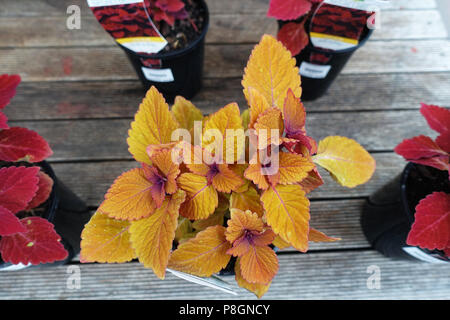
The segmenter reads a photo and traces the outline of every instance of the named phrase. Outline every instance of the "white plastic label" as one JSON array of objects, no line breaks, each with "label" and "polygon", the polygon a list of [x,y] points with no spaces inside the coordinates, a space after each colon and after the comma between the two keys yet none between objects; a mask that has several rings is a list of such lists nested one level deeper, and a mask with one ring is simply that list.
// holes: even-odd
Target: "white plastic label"
[{"label": "white plastic label", "polygon": [[158,37],[133,37],[129,38],[123,38],[115,40],[122,45],[130,50],[135,52],[156,53],[160,51],[167,45],[167,41],[165,39]]},{"label": "white plastic label", "polygon": [[390,4],[390,1],[376,0],[326,0],[322,3],[344,7],[360,10],[371,11],[380,6],[386,6]]},{"label": "white plastic label", "polygon": [[171,69],[153,69],[145,67],[141,67],[143,73],[146,78],[147,79],[151,81],[158,82],[172,82],[174,81],[174,77]]},{"label": "white plastic label", "polygon": [[140,3],[144,2],[144,0],[87,0],[88,6],[91,7],[99,7],[108,6],[123,5],[127,4]]},{"label": "white plastic label", "polygon": [[439,259],[432,256],[424,252],[418,248],[416,247],[403,247],[402,249],[408,254],[422,261],[424,261],[430,263],[438,264],[442,264],[449,263],[444,260]]},{"label": "white plastic label", "polygon": [[330,65],[318,65],[307,62],[305,62],[305,61],[301,63],[300,70],[300,75],[311,78],[318,79],[325,79],[328,74],[331,67]]},{"label": "white plastic label", "polygon": [[13,264],[7,267],[1,268],[0,267],[0,271],[16,271],[24,269],[32,265],[31,264],[25,265],[21,263],[15,265]]}]

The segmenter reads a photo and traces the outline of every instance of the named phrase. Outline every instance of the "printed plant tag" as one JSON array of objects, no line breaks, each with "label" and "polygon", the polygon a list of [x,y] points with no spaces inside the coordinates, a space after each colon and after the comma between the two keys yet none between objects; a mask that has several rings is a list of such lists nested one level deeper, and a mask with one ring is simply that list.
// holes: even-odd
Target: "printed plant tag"
[{"label": "printed plant tag", "polygon": [[311,20],[310,31],[310,38],[313,45],[321,48],[333,50],[342,50],[358,46],[360,38],[367,24],[367,20],[373,13],[370,8],[374,8],[375,1],[338,0],[325,0],[316,10]]},{"label": "printed plant tag", "polygon": [[171,69],[161,69],[153,68],[141,67],[143,73],[146,79],[151,81],[158,82],[173,82],[174,78],[173,73]]},{"label": "printed plant tag", "polygon": [[151,19],[149,13],[150,8],[145,4],[144,0],[87,0],[89,6],[97,19],[102,26],[118,43],[132,51],[137,53],[152,54],[157,53],[163,49],[167,44],[166,40],[160,33]]},{"label": "printed plant tag", "polygon": [[303,61],[301,64],[299,71],[300,75],[303,76],[310,78],[317,79],[325,79],[328,74],[331,68],[331,65],[318,65],[310,63]]}]

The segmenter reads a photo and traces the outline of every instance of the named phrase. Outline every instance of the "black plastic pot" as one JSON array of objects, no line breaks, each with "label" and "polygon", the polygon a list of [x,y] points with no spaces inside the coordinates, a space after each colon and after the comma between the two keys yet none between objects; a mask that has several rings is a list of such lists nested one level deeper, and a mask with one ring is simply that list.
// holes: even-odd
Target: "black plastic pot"
[{"label": "black plastic pot", "polygon": [[[46,219],[50,222],[54,224],[56,232],[62,237],[61,242],[68,252],[68,256],[65,260],[41,265],[49,266],[62,265],[72,260],[80,251],[81,233],[86,223],[90,220],[91,214],[85,203],[81,200],[56,177],[50,165],[45,161],[38,164],[46,174],[50,176],[54,182],[53,188],[50,196],[46,204],[47,209],[41,217]],[[9,263],[4,263],[0,258],[0,271],[5,270],[18,270],[27,266],[22,265],[13,265]]]},{"label": "black plastic pot", "polygon": [[423,261],[433,263],[446,263],[450,262],[441,251],[437,250],[431,251],[417,247],[410,246],[406,244],[407,236],[414,221],[414,209],[420,199],[416,201],[408,198],[409,190],[409,182],[411,172],[422,166],[409,163],[401,174],[370,197],[364,206],[361,218],[361,223],[363,231],[367,239],[374,248],[385,256],[395,258],[418,261]]},{"label": "black plastic pot", "polygon": [[[301,74],[302,100],[314,100],[324,95],[333,82],[340,73],[355,51],[364,45],[374,31],[366,27],[357,46],[348,49],[333,51],[315,47],[309,38],[309,44],[295,57]],[[327,57],[327,61],[322,63],[313,60],[313,55],[320,55]],[[291,22],[292,21],[277,21],[280,28],[286,23]],[[306,21],[305,26],[306,31],[309,35],[308,27],[311,21]],[[299,22],[303,19],[301,18],[295,22]]]},{"label": "black plastic pot", "polygon": [[187,99],[191,99],[202,87],[205,38],[209,27],[209,13],[208,8],[204,0],[199,0],[204,10],[205,14],[204,26],[201,35],[187,47],[181,50],[171,52],[152,55],[138,54],[119,44],[119,45],[126,53],[134,68],[145,88],[147,90],[154,85],[164,96],[167,100],[172,102],[177,95],[183,96]]}]

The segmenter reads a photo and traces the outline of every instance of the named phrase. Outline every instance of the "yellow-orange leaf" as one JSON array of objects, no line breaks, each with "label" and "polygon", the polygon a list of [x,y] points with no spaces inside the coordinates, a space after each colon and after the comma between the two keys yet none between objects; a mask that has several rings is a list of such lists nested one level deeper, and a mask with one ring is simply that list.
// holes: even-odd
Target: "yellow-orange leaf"
[{"label": "yellow-orange leaf", "polygon": [[243,192],[239,193],[233,192],[230,199],[230,208],[239,209],[243,211],[249,210],[258,214],[259,217],[262,217],[264,210],[260,201],[260,196],[256,190],[253,186],[249,186],[247,190]]},{"label": "yellow-orange leaf", "polygon": [[251,246],[247,253],[240,257],[240,265],[241,273],[243,277],[247,282],[252,283],[265,284],[265,285],[269,284],[278,271],[278,259],[274,251],[270,247],[266,246]]},{"label": "yellow-orange leaf", "polygon": [[179,242],[182,239],[188,234],[193,232],[192,224],[190,220],[186,218],[180,216],[178,220],[177,227],[177,228],[175,232],[175,241]]},{"label": "yellow-orange leaf", "polygon": [[176,96],[174,104],[171,111],[174,116],[177,120],[181,128],[185,129],[190,130],[194,127],[194,121],[203,121],[203,116],[202,112],[191,103],[191,102],[180,96]]},{"label": "yellow-orange leaf", "polygon": [[318,242],[334,242],[340,240],[342,239],[338,238],[330,237],[323,233],[315,229],[311,228],[310,227],[309,236],[309,241]]},{"label": "yellow-orange leaf", "polygon": [[271,107],[265,97],[257,90],[255,88],[249,87],[248,90],[248,97],[249,111],[250,115],[249,124],[248,128],[254,128],[254,124],[255,124],[260,114]]},{"label": "yellow-orange leaf", "polygon": [[258,163],[250,164],[244,173],[245,178],[249,179],[249,180],[253,181],[253,183],[257,185],[259,189],[266,190],[269,186],[269,184],[267,180],[266,175],[263,175],[261,163],[257,162]]},{"label": "yellow-orange leaf", "polygon": [[306,252],[308,248],[309,220],[310,219],[309,208],[309,200],[306,198],[305,193],[299,185],[279,185],[272,186],[262,194],[261,198],[266,214],[267,223],[271,226],[275,233],[282,237],[286,241],[299,251]]},{"label": "yellow-orange leaf", "polygon": [[330,136],[320,141],[319,143],[317,155],[313,157],[314,162],[325,168],[339,184],[350,188],[355,187],[368,181],[372,176],[375,170],[376,163],[373,157],[359,144],[355,141],[351,139],[339,136]]},{"label": "yellow-orange leaf", "polygon": [[150,161],[146,150],[149,145],[170,143],[172,132],[178,128],[178,124],[175,118],[169,111],[169,107],[164,98],[154,86],[147,93],[139,108],[138,112],[136,113],[134,122],[131,123],[131,128],[128,132],[129,136],[127,140],[130,152],[137,161],[150,164]]},{"label": "yellow-orange leaf", "polygon": [[264,223],[258,215],[248,210],[244,211],[237,209],[231,209],[231,219],[227,221],[228,225],[225,235],[227,240],[232,243],[242,236],[246,230],[254,231],[259,233],[263,231],[264,227]]},{"label": "yellow-orange leaf", "polygon": [[[283,133],[284,127],[282,116],[280,109],[276,108],[269,108],[260,114],[254,126],[256,133],[258,137],[258,149],[264,149],[272,144],[277,145],[281,145],[281,138]],[[276,135],[272,135],[272,130],[278,134]],[[264,137],[265,139],[261,141]]]},{"label": "yellow-orange leaf", "polygon": [[83,262],[117,263],[121,263],[130,261],[136,257],[136,255],[131,243],[129,234],[130,222],[128,221],[115,220],[100,212],[96,212],[84,229],[82,233],[80,260]]},{"label": "yellow-orange leaf", "polygon": [[217,164],[218,173],[213,177],[212,182],[213,186],[217,191],[222,192],[229,193],[236,190],[244,184],[244,180],[240,177],[233,171],[229,168],[227,164]]},{"label": "yellow-orange leaf", "polygon": [[223,225],[225,212],[216,212],[208,218],[206,219],[201,220],[197,220],[192,223],[193,228],[198,231],[201,231],[206,229],[209,227],[217,225]]},{"label": "yellow-orange leaf", "polygon": [[284,122],[287,134],[292,134],[303,133],[306,119],[306,112],[304,107],[300,99],[296,97],[292,91],[288,90],[286,99],[284,103],[283,110]]},{"label": "yellow-orange leaf", "polygon": [[279,152],[279,169],[275,175],[268,176],[269,181],[274,185],[279,184],[292,184],[300,182],[304,180],[315,167],[314,163],[307,158],[297,154],[284,152]]},{"label": "yellow-orange leaf", "polygon": [[203,277],[208,277],[224,268],[232,257],[225,252],[232,246],[225,238],[225,228],[222,226],[214,226],[198,233],[195,238],[181,244],[178,247],[172,254],[169,263],[168,267],[179,271]]},{"label": "yellow-orange leaf", "polygon": [[272,244],[279,249],[281,249],[281,250],[286,248],[291,247],[290,243],[289,243],[284,240],[279,236],[277,235],[273,241]]},{"label": "yellow-orange leaf", "polygon": [[186,201],[181,205],[180,212],[181,215],[192,220],[206,219],[213,213],[218,204],[218,196],[217,192],[212,185],[208,185],[207,178],[191,173],[183,173],[178,179],[179,187],[185,191],[186,191]]},{"label": "yellow-orange leaf", "polygon": [[155,210],[153,214],[146,218],[133,222],[130,227],[131,241],[141,263],[148,268],[152,268],[155,273],[159,278],[164,279],[166,268],[168,263],[173,241],[175,237],[175,231],[177,227],[179,209],[181,204],[185,198],[185,193],[181,190],[180,190],[165,199],[161,207]]},{"label": "yellow-orange leaf", "polygon": [[298,68],[296,66],[296,60],[292,57],[290,52],[284,47],[282,43],[278,41],[273,37],[268,35],[264,35],[261,41],[253,50],[247,65],[242,83],[245,95],[250,106],[250,100],[249,87],[253,88],[260,92],[265,98],[269,104],[273,107],[283,108],[284,101],[289,87],[297,97],[301,97],[301,82]]},{"label": "yellow-orange leaf", "polygon": [[259,298],[260,298],[268,291],[271,282],[268,284],[263,284],[251,283],[245,280],[242,275],[241,273],[240,264],[240,259],[239,257],[236,261],[235,266],[235,279],[237,283],[239,286],[252,292]]},{"label": "yellow-orange leaf", "polygon": [[171,149],[164,149],[154,153],[151,158],[152,163],[159,169],[166,179],[164,183],[165,187],[165,192],[169,194],[173,194],[177,189],[176,179],[180,172],[179,165],[172,161],[172,153]]},{"label": "yellow-orange leaf", "polygon": [[[214,150],[216,137],[210,136],[216,132],[221,135],[223,151],[222,151],[223,159],[222,157],[223,162],[230,160],[230,163],[239,158],[244,151],[245,141],[244,128],[243,130],[242,121],[238,105],[235,103],[231,103],[221,109],[213,114],[206,120],[204,128],[203,143],[204,148],[210,153],[216,152],[221,150]],[[233,135],[227,137],[227,129],[230,130],[228,134],[233,133],[239,133],[239,139],[234,137]],[[227,147],[227,140],[230,140],[229,147]],[[227,153],[231,159],[226,159]],[[239,141],[242,144],[238,144]]]},{"label": "yellow-orange leaf", "polygon": [[147,179],[144,172],[144,169],[138,168],[126,172],[117,178],[106,194],[105,199],[98,209],[99,212],[106,214],[113,218],[124,220],[137,220],[148,216],[153,213],[156,208],[154,201],[152,199],[151,190],[152,184]]}]

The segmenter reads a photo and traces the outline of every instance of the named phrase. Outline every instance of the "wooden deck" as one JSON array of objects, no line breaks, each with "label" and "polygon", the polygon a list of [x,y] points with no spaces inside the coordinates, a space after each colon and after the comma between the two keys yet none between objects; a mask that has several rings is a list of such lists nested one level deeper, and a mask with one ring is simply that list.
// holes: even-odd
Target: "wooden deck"
[{"label": "wooden deck", "polygon": [[[312,225],[330,235],[343,238],[339,243],[315,244],[307,255],[289,251],[280,255],[280,270],[264,299],[450,299],[450,268],[446,266],[390,260],[372,250],[364,237],[359,224],[359,218],[364,199],[402,170],[406,163],[392,152],[395,145],[403,139],[420,133],[433,135],[418,111],[421,101],[450,107],[450,42],[434,0],[391,0],[392,6],[382,13],[382,29],[376,31],[368,43],[355,54],[326,96],[316,101],[305,103],[308,113],[307,127],[310,135],[317,139],[336,134],[356,139],[373,154],[377,161],[377,171],[369,184],[350,190],[339,187],[327,177],[325,186],[312,193]],[[50,160],[59,178],[63,181],[95,210],[112,181],[122,172],[136,166],[126,147],[127,130],[144,93],[135,73],[125,55],[94,19],[84,0],[3,0],[0,9],[0,73],[19,73],[23,79],[16,96],[6,112],[13,124],[36,130],[50,142],[55,154]],[[118,265],[80,264],[74,261],[81,271],[81,288],[77,290],[67,288],[67,266],[0,273],[0,299],[253,299],[254,295],[236,287],[237,297],[186,282],[169,274],[164,282],[137,263]],[[251,49],[264,33],[276,34],[276,22],[265,17],[269,0],[207,0],[211,14],[211,26],[207,38],[204,89],[192,101],[207,114],[234,100],[246,108],[240,82]],[[76,3],[82,7],[81,30],[66,30],[66,7]],[[367,267],[377,265],[381,272],[381,289],[369,289]]]}]

